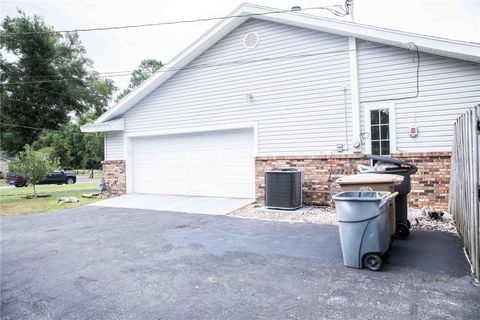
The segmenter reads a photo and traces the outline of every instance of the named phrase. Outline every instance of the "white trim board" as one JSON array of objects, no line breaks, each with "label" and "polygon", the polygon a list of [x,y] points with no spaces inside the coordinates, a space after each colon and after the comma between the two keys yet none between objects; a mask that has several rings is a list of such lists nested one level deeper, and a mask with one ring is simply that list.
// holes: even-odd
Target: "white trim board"
[{"label": "white trim board", "polygon": [[[309,15],[296,12],[287,12],[271,14],[266,13],[279,10],[276,9],[248,4],[242,4],[229,15],[256,15],[255,18],[329,33],[371,41],[388,45],[411,49],[413,42],[419,51],[431,54],[480,63],[480,44],[465,42],[422,35],[387,29],[344,21]],[[97,119],[94,123],[101,123],[120,116],[141,100],[180,70],[191,62],[230,32],[248,19],[248,17],[238,17],[222,20],[209,30],[195,42],[184,50],[149,79],[121,100]]]}]

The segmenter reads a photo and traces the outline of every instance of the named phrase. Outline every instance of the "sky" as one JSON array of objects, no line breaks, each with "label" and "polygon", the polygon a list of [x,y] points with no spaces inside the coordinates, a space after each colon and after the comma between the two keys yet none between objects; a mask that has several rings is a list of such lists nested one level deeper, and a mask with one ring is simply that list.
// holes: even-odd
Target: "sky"
[{"label": "sky", "polygon": [[[223,16],[227,15],[244,1],[238,0],[137,0],[133,1],[117,0],[33,0],[28,1],[16,0],[0,0],[0,17],[15,16],[17,8],[23,10],[29,15],[37,14],[43,17],[47,24],[58,30],[138,24]],[[480,0],[354,0],[354,22],[410,32],[480,43]],[[87,54],[95,63],[95,69],[100,72],[131,70],[135,69],[143,58],[156,58],[165,63],[197,39],[218,21],[210,21],[144,28],[80,33],[80,38],[87,50]],[[344,0],[249,0],[250,3],[281,9],[288,9],[295,5],[305,8],[336,4],[343,4]],[[119,88],[127,87],[129,76],[112,78]],[[305,13],[334,18],[329,12],[318,10],[310,10]]]}]

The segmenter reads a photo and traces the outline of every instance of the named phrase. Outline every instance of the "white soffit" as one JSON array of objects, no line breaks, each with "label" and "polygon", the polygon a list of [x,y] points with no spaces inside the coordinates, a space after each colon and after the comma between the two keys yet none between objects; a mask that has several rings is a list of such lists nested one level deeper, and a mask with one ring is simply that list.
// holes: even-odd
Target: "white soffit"
[{"label": "white soffit", "polygon": [[81,132],[102,132],[119,131],[123,131],[124,129],[124,120],[125,119],[122,118],[114,120],[98,123],[88,124],[81,126]]}]

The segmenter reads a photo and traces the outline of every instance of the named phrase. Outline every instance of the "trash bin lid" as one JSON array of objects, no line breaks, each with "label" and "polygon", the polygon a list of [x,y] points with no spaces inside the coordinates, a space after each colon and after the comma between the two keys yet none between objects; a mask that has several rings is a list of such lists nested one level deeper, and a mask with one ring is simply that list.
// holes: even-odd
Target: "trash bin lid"
[{"label": "trash bin lid", "polygon": [[290,167],[284,167],[282,168],[275,168],[271,170],[267,171],[268,172],[297,172],[298,170],[298,169]]},{"label": "trash bin lid", "polygon": [[395,185],[399,185],[403,182],[404,178],[403,176],[391,174],[383,174],[367,173],[359,174],[340,177],[340,178],[336,180],[336,183],[343,185],[369,184],[380,184],[391,183]]},{"label": "trash bin lid", "polygon": [[[364,159],[374,160],[372,161],[391,164],[396,166],[397,167],[389,168],[385,168],[383,171],[402,170],[397,172],[408,172],[412,174],[416,173],[418,169],[417,168],[416,166],[412,164],[402,160],[384,156],[374,155],[366,155],[365,154]],[[372,171],[376,171],[378,170],[374,170]]]}]

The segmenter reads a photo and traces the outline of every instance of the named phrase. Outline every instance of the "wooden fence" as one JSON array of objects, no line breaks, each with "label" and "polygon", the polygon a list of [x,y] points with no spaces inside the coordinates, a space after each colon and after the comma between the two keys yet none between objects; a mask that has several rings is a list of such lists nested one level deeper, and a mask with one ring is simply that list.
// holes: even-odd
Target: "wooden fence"
[{"label": "wooden fence", "polygon": [[454,217],[457,228],[473,267],[474,272],[477,278],[480,278],[480,200],[479,196],[480,180],[480,137],[480,105],[477,105],[456,120],[454,131],[454,139],[452,153],[452,163],[449,196],[449,211]]}]

